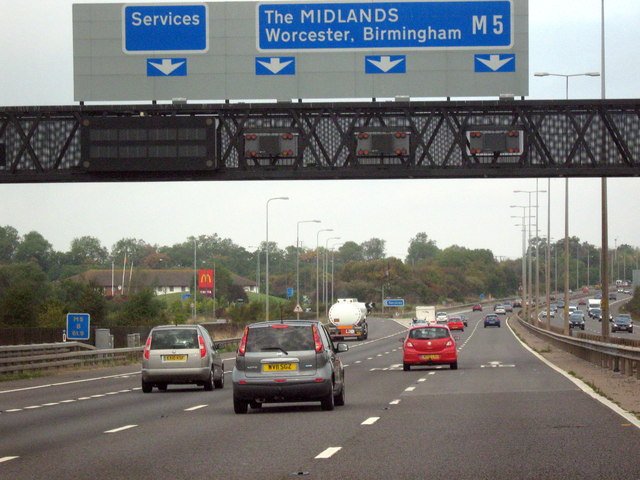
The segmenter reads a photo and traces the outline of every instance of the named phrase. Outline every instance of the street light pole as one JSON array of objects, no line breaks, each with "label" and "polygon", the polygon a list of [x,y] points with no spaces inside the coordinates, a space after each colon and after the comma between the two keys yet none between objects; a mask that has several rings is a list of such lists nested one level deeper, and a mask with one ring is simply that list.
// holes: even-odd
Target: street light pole
[{"label": "street light pole", "polygon": [[324,263],[324,290],[323,297],[325,305],[325,314],[328,314],[328,266],[328,244],[330,240],[334,240],[341,239],[341,237],[328,237],[325,242]]},{"label": "street light pole", "polygon": [[[299,270],[299,227],[301,223],[321,223],[321,220],[305,220],[297,222],[296,235],[296,299],[297,301],[296,306],[300,306],[300,293]],[[297,319],[299,319],[299,312],[296,311]]]},{"label": "street light pole", "polygon": [[522,208],[522,269],[522,294],[524,305],[523,307],[526,315],[527,309],[527,289],[526,262],[525,258],[526,250],[526,233],[525,212],[526,206],[512,205],[511,204],[510,208]]},{"label": "street light pole", "polygon": [[267,200],[266,205],[266,244],[265,248],[266,258],[265,272],[266,292],[266,321],[269,321],[269,203],[274,200],[289,200],[289,197],[275,197]]},{"label": "street light pole", "polygon": [[316,309],[316,320],[319,320],[319,237],[320,233],[325,232],[333,231],[333,229],[322,229],[317,232],[316,251]]},{"label": "street light pole", "polygon": [[333,306],[334,300],[334,261],[335,247],[337,247],[343,245],[343,243],[339,243],[334,245],[333,245],[332,249],[331,270],[331,302]]}]

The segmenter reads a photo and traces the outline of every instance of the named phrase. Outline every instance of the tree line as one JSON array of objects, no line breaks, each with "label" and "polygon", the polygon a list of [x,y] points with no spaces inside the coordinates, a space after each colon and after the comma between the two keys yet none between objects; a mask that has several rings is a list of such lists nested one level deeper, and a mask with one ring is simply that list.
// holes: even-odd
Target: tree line
[{"label": "tree line", "polygon": [[[404,298],[408,304],[472,301],[481,295],[497,297],[518,294],[521,275],[521,259],[499,261],[490,250],[467,248],[455,245],[442,249],[422,231],[409,240],[406,258],[387,257],[384,239],[375,238],[359,243],[347,241],[330,251],[291,246],[280,249],[276,243],[263,244],[251,251],[215,234],[189,237],[183,242],[168,246],[151,244],[142,239],[122,238],[108,250],[96,237],[84,236],[73,239],[68,251],[56,251],[40,233],[34,231],[21,235],[13,226],[0,227],[0,325],[31,326],[58,326],[63,312],[88,312],[100,325],[145,324],[184,321],[190,316],[190,305],[175,299],[169,305],[150,291],[135,292],[129,297],[109,300],[89,286],[68,280],[74,275],[90,269],[121,268],[125,260],[136,269],[167,269],[194,268],[194,248],[198,268],[217,268],[217,305],[205,298],[197,298],[197,308],[203,312],[215,312],[217,316],[246,320],[259,319],[265,312],[259,299],[252,301],[230,281],[231,272],[258,282],[262,293],[265,289],[265,250],[269,248],[270,278],[270,294],[284,298],[288,288],[295,288],[297,259],[299,252],[300,295],[310,307],[316,299],[316,254],[320,255],[321,270],[326,262],[335,298],[354,297],[363,301],[380,303],[383,294],[389,298]],[[573,251],[578,252],[572,273],[575,282],[586,284],[587,270],[595,280],[598,268],[596,247],[572,238]],[[638,250],[625,245],[618,247],[617,265],[637,262]],[[544,264],[545,247],[541,240],[540,252],[542,269]],[[552,246],[562,253],[563,241]],[[280,312],[284,315],[292,308],[288,305]]]}]

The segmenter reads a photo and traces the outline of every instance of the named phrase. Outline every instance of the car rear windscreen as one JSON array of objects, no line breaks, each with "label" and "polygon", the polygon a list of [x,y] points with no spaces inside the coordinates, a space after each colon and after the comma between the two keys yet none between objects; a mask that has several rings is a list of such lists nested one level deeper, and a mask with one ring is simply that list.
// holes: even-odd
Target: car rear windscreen
[{"label": "car rear windscreen", "polygon": [[248,333],[246,347],[246,352],[279,351],[285,351],[283,352],[306,350],[314,350],[315,346],[312,329],[310,325],[297,326],[287,325],[275,325],[275,326],[251,328]]},{"label": "car rear windscreen", "polygon": [[411,331],[409,337],[413,339],[441,339],[450,337],[449,330],[444,328],[422,328],[420,329],[415,329]]},{"label": "car rear windscreen", "polygon": [[196,329],[176,329],[174,330],[157,330],[152,333],[151,349],[193,349],[198,348],[198,341]]}]

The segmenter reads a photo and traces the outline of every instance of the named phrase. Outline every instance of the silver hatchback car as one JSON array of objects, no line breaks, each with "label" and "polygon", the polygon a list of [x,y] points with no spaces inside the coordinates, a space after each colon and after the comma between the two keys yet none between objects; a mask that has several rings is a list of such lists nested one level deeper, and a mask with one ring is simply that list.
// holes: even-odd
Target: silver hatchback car
[{"label": "silver hatchback car", "polygon": [[167,384],[195,384],[203,386],[206,391],[224,387],[224,365],[207,330],[199,325],[168,325],[154,327],[147,338],[143,353],[142,366],[142,391],[149,394],[155,385],[159,390],[167,390]]},{"label": "silver hatchback car", "polygon": [[232,377],[233,381],[233,400],[235,413],[242,414],[247,413],[248,407],[261,408],[263,403],[320,401],[323,410],[333,410],[334,405],[344,405],[345,399],[344,368],[336,353],[348,351],[348,346],[342,342],[334,345],[325,326],[319,321],[285,320],[251,324],[245,328],[237,353]]}]

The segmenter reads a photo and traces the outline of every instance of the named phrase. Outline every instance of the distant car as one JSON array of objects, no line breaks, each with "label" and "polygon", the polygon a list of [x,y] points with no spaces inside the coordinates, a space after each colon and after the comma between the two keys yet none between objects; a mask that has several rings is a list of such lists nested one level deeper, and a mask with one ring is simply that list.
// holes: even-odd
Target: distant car
[{"label": "distant car", "polygon": [[516,308],[521,308],[522,306],[522,299],[520,298],[516,298],[513,303],[513,307]]},{"label": "distant car", "polygon": [[437,312],[436,317],[436,323],[441,323],[446,324],[448,321],[448,314],[445,312],[444,312],[440,311],[442,312]]},{"label": "distant car", "polygon": [[610,293],[609,294],[608,296],[609,300],[617,300],[617,296],[616,293],[612,293],[614,292]]},{"label": "distant car", "polygon": [[497,314],[487,314],[484,319],[484,328],[488,327],[489,326],[497,326],[499,329],[501,326],[501,321]]},{"label": "distant car", "polygon": [[630,295],[632,294],[631,290],[627,289],[626,289],[622,292],[625,294]]},{"label": "distant car", "polygon": [[458,358],[455,340],[452,336],[449,327],[442,325],[422,325],[410,328],[403,342],[403,371],[409,371],[412,366],[421,365],[428,365],[449,364],[451,369],[458,369]]},{"label": "distant car", "polygon": [[587,300],[585,298],[581,298],[578,303],[580,304],[578,305],[585,305],[587,304]]},{"label": "distant car", "polygon": [[346,343],[338,343],[334,345],[327,329],[321,322],[314,320],[284,320],[253,323],[246,327],[237,350],[235,364],[232,375],[234,413],[239,414],[246,414],[250,405],[252,409],[262,408],[262,403],[300,402],[319,401],[323,410],[333,410],[335,405],[344,405],[345,399],[344,366],[336,354],[349,350]]},{"label": "distant car", "polygon": [[592,318],[596,318],[601,319],[602,310],[599,308],[595,307],[588,309],[588,316]]},{"label": "distant car", "polygon": [[611,332],[613,333],[619,331],[626,331],[633,334],[633,323],[630,316],[626,315],[617,315],[613,320],[611,327]]},{"label": "distant car", "polygon": [[472,310],[473,312],[478,311],[482,311],[483,309],[482,305],[478,303],[472,306]]},{"label": "distant car", "polygon": [[[602,320],[602,311],[601,309],[597,309],[597,310],[593,312],[592,318],[597,319],[600,323]],[[613,318],[611,314],[609,314],[609,320],[610,322],[613,321]]]},{"label": "distant car", "polygon": [[589,293],[589,289],[587,288],[583,288],[582,292],[585,293]]},{"label": "distant car", "polygon": [[513,312],[513,306],[509,303],[504,303],[503,306],[505,310],[505,312]]},{"label": "distant car", "polygon": [[459,315],[462,320],[465,327],[469,326],[468,325],[468,318],[463,314],[459,314]]},{"label": "distant car", "polygon": [[453,316],[448,317],[448,326],[450,330],[460,330],[464,331],[464,323],[461,317],[457,315]]},{"label": "distant car", "polygon": [[167,390],[168,384],[194,384],[202,386],[209,391],[215,388],[224,388],[224,366],[220,356],[215,347],[209,334],[205,328],[199,325],[168,325],[154,327],[147,338],[143,352],[141,376],[141,384],[143,393],[151,393],[154,386],[163,391]]},{"label": "distant car", "polygon": [[495,313],[498,314],[506,314],[506,310],[504,306],[502,305],[497,305],[495,309]]},{"label": "distant car", "polygon": [[582,330],[586,329],[585,328],[585,320],[584,315],[581,311],[580,313],[576,312],[572,313],[569,317],[569,327],[572,328],[579,328]]},{"label": "distant car", "polygon": [[597,293],[594,295],[594,299],[602,299],[602,293]]}]

